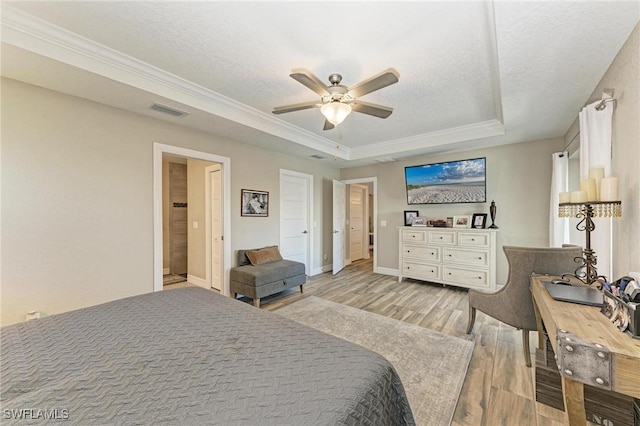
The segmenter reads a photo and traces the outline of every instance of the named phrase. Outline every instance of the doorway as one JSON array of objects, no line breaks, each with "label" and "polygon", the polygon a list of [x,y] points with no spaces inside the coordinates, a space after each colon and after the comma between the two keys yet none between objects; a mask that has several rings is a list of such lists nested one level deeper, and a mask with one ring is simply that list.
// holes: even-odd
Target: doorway
[{"label": "doorway", "polygon": [[181,157],[164,155],[163,160],[163,279],[163,285],[175,284],[180,282],[187,281],[188,263],[188,240],[187,217],[187,160]]},{"label": "doorway", "polygon": [[365,220],[367,223],[363,232],[364,247],[369,248],[369,253],[373,258],[373,273],[383,273],[378,266],[377,236],[378,228],[377,177],[369,177],[367,178],[352,179],[340,181],[334,181],[334,187],[333,201],[334,205],[333,220],[334,224],[333,237],[334,250],[333,265],[334,274],[342,268],[348,260],[346,257],[350,252],[349,248],[345,249],[346,241],[350,240],[349,235],[344,235],[350,232],[350,226],[344,226],[344,219],[349,216],[347,209],[349,208],[347,201],[347,196],[350,192],[350,187],[354,185],[365,186],[369,188],[366,204],[368,209]]},{"label": "doorway", "polygon": [[[162,165],[163,155],[171,155],[193,160],[202,160],[206,162],[219,172],[216,178],[212,177],[210,173],[202,173],[207,176],[200,182],[203,194],[202,199],[208,199],[209,210],[206,218],[203,207],[202,217],[196,220],[189,218],[187,228],[198,229],[203,222],[207,234],[211,237],[206,244],[208,250],[201,250],[206,252],[207,261],[202,260],[202,264],[208,264],[201,269],[207,269],[206,278],[189,277],[190,281],[209,288],[213,286],[212,282],[216,274],[211,272],[216,262],[212,257],[214,250],[219,253],[217,264],[220,271],[218,277],[220,290],[223,295],[229,296],[229,272],[231,265],[230,185],[230,158],[168,145],[154,143],[153,162],[153,201],[154,225],[153,291],[162,291],[163,281],[163,215],[163,197],[162,184],[163,176]],[[218,221],[220,232],[218,236],[218,248],[212,246],[215,236],[212,230],[211,207],[215,202],[220,212]],[[211,196],[211,187],[207,188],[207,182],[211,185],[218,185],[219,197]],[[203,235],[202,242],[206,241]]]}]

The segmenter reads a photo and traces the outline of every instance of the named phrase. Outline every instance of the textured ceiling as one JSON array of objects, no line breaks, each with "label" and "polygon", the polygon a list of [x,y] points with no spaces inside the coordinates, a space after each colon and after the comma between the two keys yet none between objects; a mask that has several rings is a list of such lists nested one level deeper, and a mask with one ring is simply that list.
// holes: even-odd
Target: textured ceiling
[{"label": "textured ceiling", "polygon": [[[338,166],[364,164],[380,157],[401,157],[481,146],[530,141],[563,136],[640,18],[640,3],[634,2],[154,2],[2,2],[2,75],[155,117],[148,107],[154,100],[192,112],[185,118],[171,121],[302,156],[318,153],[339,159]],[[274,106],[317,100],[318,95],[287,76],[293,68],[306,68],[325,81],[334,71],[343,75],[343,85],[350,86],[389,67],[399,70],[400,82],[364,96],[363,100],[393,107],[395,112],[386,120],[355,113],[334,130],[322,131],[323,118],[317,108],[275,116],[270,112]]]}]

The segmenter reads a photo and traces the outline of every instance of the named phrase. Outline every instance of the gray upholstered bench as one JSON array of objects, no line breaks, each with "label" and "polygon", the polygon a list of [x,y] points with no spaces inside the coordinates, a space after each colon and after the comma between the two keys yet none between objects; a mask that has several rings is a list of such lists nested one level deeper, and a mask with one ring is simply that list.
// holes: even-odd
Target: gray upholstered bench
[{"label": "gray upholstered bench", "polygon": [[[299,262],[282,259],[276,249],[277,256],[273,256],[273,246],[262,249],[246,250],[237,250],[238,266],[231,268],[230,275],[230,290],[235,299],[239,294],[252,298],[255,307],[259,307],[261,298],[298,286],[303,293],[303,286],[306,282],[305,265]],[[271,257],[258,256],[258,261],[252,264],[246,252],[260,252],[271,248]],[[252,256],[255,261],[257,256]]]}]

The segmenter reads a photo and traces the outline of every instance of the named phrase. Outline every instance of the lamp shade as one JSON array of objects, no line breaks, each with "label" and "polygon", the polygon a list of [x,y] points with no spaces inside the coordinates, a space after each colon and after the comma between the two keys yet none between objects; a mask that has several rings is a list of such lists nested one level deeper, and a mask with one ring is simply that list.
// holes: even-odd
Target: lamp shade
[{"label": "lamp shade", "polygon": [[343,122],[346,117],[350,114],[352,108],[348,104],[337,101],[333,101],[325,104],[320,108],[321,112],[326,119],[335,126],[336,126]]}]

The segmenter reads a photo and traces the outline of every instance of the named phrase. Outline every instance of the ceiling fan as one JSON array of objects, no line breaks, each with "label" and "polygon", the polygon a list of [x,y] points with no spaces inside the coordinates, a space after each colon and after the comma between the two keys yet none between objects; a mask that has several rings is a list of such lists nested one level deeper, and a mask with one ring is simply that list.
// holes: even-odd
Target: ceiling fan
[{"label": "ceiling fan", "polygon": [[321,100],[276,107],[273,110],[274,115],[312,108],[319,108],[326,119],[323,130],[329,130],[340,124],[353,111],[384,119],[391,115],[393,108],[362,101],[357,98],[398,82],[399,74],[394,68],[388,68],[380,73],[351,87],[341,86],[342,75],[335,73],[331,74],[328,79],[331,84],[328,86],[322,83],[320,79],[306,69],[293,69],[289,76],[321,96]]}]

